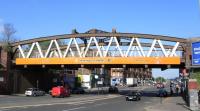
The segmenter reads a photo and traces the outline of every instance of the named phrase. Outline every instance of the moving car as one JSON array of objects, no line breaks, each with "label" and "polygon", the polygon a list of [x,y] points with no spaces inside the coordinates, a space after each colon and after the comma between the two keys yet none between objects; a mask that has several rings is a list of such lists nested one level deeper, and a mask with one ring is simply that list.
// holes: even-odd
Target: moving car
[{"label": "moving car", "polygon": [[133,100],[137,100],[135,101],[141,100],[141,93],[137,91],[133,91],[135,92],[131,92],[126,95],[126,101]]},{"label": "moving car", "polygon": [[45,94],[45,92],[37,88],[29,88],[25,90],[25,95],[28,96],[44,96]]},{"label": "moving car", "polygon": [[108,90],[110,94],[111,93],[118,93],[118,88],[115,86],[110,86]]},{"label": "moving car", "polygon": [[62,86],[56,86],[58,87],[53,87],[52,89],[51,96],[54,97],[64,97],[62,98],[70,96],[70,90],[65,88]]},{"label": "moving car", "polygon": [[76,87],[78,88],[73,88],[71,92],[73,93],[71,94],[84,94],[85,92],[84,88],[80,87]]}]

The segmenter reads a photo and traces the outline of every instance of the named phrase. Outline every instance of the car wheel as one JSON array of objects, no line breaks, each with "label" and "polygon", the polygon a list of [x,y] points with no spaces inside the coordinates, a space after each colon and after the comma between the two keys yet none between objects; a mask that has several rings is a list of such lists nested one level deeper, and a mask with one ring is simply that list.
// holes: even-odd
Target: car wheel
[{"label": "car wheel", "polygon": [[60,95],[60,98],[64,98],[64,95]]},{"label": "car wheel", "polygon": [[35,93],[33,95],[34,97],[37,96]]}]

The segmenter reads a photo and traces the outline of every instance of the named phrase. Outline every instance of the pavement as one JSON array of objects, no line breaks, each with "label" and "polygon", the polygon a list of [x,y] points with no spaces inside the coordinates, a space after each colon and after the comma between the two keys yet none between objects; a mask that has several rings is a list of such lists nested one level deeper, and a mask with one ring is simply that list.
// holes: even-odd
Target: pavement
[{"label": "pavement", "polygon": [[160,97],[160,101],[159,103],[152,106],[149,106],[144,110],[149,111],[190,111],[190,110],[186,105],[186,104],[182,98],[183,97],[177,96],[179,97],[171,97],[163,98],[161,99]]}]

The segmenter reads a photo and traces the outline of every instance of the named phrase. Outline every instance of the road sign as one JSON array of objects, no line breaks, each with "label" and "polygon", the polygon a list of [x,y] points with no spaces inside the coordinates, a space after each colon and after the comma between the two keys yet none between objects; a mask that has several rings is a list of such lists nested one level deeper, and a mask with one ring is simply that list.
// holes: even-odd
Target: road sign
[{"label": "road sign", "polygon": [[200,65],[200,42],[193,42],[192,45],[192,65]]},{"label": "road sign", "polygon": [[97,84],[102,85],[103,83],[103,81],[97,81]]}]

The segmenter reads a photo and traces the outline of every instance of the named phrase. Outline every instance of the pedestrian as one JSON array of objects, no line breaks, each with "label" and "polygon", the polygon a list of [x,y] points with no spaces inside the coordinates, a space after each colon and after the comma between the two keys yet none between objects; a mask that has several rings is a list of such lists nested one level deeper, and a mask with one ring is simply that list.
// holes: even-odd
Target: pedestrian
[{"label": "pedestrian", "polygon": [[176,88],[176,93],[178,97],[179,91],[179,85],[177,83]]},{"label": "pedestrian", "polygon": [[171,86],[170,89],[170,95],[173,96],[173,90]]}]

